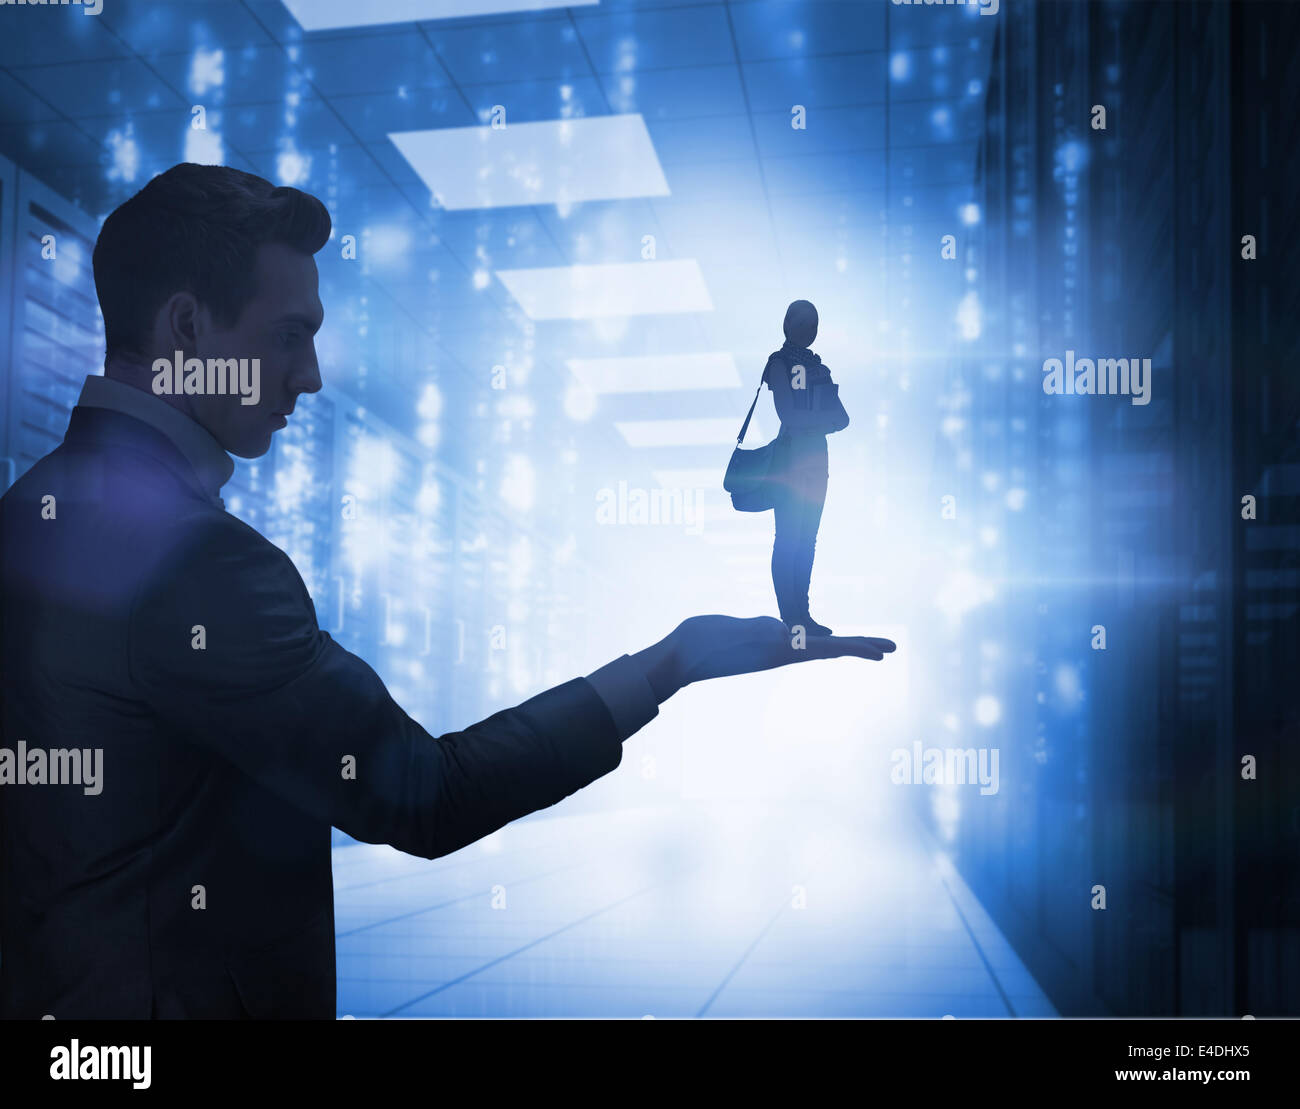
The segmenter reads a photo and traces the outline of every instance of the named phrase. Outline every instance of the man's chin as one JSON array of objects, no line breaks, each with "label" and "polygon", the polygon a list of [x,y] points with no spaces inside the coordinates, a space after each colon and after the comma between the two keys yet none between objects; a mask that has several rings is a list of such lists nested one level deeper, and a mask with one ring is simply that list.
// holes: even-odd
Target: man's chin
[{"label": "man's chin", "polygon": [[261,457],[269,451],[274,433],[268,433],[262,438],[255,440],[245,440],[235,444],[225,444],[224,446],[227,452],[240,458],[253,459]]}]

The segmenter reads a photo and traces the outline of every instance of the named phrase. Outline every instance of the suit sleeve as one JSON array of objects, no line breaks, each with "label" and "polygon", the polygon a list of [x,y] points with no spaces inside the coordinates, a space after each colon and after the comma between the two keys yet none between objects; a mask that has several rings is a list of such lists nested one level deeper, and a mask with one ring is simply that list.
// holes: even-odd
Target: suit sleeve
[{"label": "suit sleeve", "polygon": [[770,359],[764,375],[772,392],[776,409],[782,426],[788,432],[815,431],[820,429],[819,415],[811,410],[811,391],[807,389],[796,390],[792,388],[790,374],[783,363],[776,359]]},{"label": "suit sleeve", "polygon": [[578,677],[460,731],[433,737],[398,707],[373,669],[318,628],[310,597],[287,555],[232,517],[215,517],[190,528],[141,589],[133,607],[127,652],[132,679],[144,700],[177,737],[222,757],[289,803],[365,842],[382,843],[431,859],[454,851],[528,813],[555,803],[618,766],[622,753],[620,727],[590,682]]}]

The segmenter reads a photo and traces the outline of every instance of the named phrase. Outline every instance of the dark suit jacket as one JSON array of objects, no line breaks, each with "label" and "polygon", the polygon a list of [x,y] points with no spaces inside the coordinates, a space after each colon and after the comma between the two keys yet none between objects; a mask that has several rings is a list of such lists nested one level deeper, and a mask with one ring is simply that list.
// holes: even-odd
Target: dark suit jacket
[{"label": "dark suit jacket", "polygon": [[[432,738],[392,700],[375,671],[320,630],[306,587],[286,554],[204,496],[188,463],[164,435],[132,417],[104,409],[76,407],[63,445],[35,465],[0,501],[0,644],[4,669],[1,747],[103,749],[102,794],[88,797],[80,785],[0,784],[0,1017],[335,1017],[335,975],[330,826],[428,858],[450,853],[530,811],[553,804],[619,765],[623,746],[610,710],[589,683],[579,677],[461,731]],[[45,496],[54,496],[54,519],[41,518]],[[196,650],[198,624],[207,642]]]}]

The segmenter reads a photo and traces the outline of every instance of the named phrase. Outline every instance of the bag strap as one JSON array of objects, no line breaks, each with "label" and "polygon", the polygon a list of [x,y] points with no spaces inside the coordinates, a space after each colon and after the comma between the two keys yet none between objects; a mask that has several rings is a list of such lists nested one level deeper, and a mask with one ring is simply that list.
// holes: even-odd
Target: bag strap
[{"label": "bag strap", "polygon": [[740,430],[737,441],[738,446],[743,443],[744,438],[751,421],[761,389],[766,379],[766,374],[767,370],[766,365],[759,384],[756,390],[755,395],[743,424]]}]

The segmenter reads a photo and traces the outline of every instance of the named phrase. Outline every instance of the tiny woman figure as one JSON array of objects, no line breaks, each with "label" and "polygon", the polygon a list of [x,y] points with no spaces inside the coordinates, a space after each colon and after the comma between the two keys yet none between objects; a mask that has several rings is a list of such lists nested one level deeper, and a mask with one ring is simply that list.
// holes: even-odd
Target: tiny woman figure
[{"label": "tiny woman figure", "polygon": [[818,312],[808,300],[797,300],[789,305],[784,322],[785,344],[770,356],[763,377],[772,392],[780,424],[770,476],[775,486],[775,534],[771,570],[781,619],[789,626],[802,625],[809,636],[830,636],[831,629],[811,619],[808,597],[815,546],[828,484],[828,455],[826,435],[847,427],[849,419],[838,399],[838,390],[820,357],[809,348],[818,331]]}]

